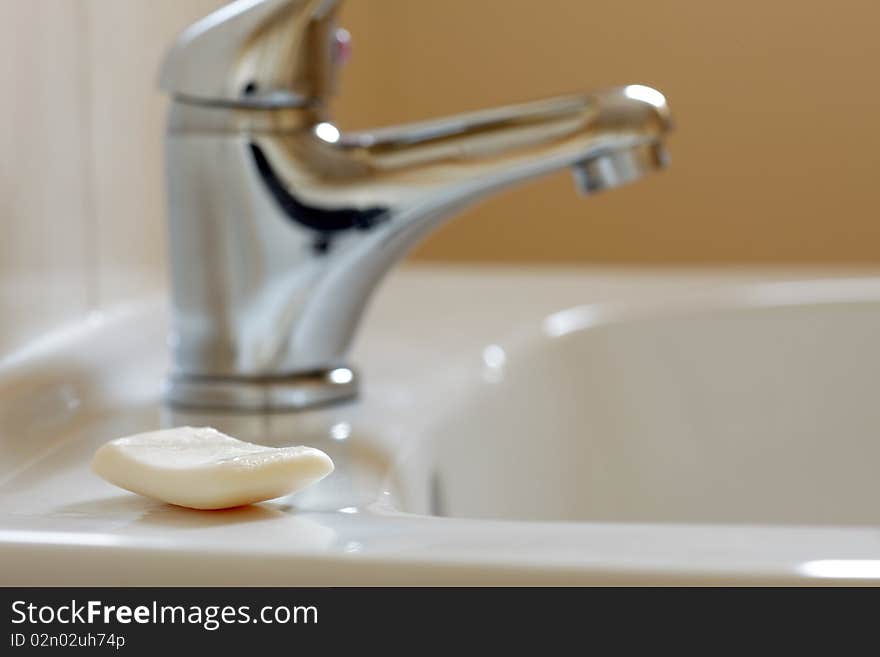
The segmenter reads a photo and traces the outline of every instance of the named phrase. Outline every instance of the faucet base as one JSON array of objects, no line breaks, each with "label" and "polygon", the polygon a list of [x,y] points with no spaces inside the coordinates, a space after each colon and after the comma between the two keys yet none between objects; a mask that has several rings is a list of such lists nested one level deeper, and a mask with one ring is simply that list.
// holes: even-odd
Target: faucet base
[{"label": "faucet base", "polygon": [[344,366],[320,372],[282,377],[247,378],[207,377],[173,375],[166,381],[165,398],[170,405],[179,407],[237,411],[281,411],[300,410],[350,400],[357,396],[358,377],[352,369]]}]

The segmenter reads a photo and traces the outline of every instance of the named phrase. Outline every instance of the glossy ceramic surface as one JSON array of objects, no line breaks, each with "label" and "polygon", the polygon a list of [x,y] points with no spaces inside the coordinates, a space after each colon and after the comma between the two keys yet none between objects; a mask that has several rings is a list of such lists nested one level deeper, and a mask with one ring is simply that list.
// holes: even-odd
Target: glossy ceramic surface
[{"label": "glossy ceramic surface", "polygon": [[429,504],[415,494],[412,510],[460,517],[603,522],[651,522],[849,525],[880,526],[876,469],[880,456],[880,408],[874,401],[880,354],[873,344],[880,331],[880,306],[873,297],[880,289],[872,280],[844,284],[801,282],[762,285],[658,300],[586,305],[556,313],[516,335],[485,347],[460,404],[428,431],[413,452],[426,469],[415,476],[416,481],[430,481]]},{"label": "glossy ceramic surface", "polygon": [[[159,298],[124,307],[59,332],[0,363],[0,582],[7,584],[212,584],[759,583],[880,583],[880,519],[872,505],[880,488],[871,472],[879,450],[872,442],[880,417],[872,402],[873,340],[880,327],[880,282],[872,278],[833,278],[829,272],[726,273],[710,272],[407,270],[395,273],[372,307],[352,358],[370,378],[360,401],[300,414],[203,414],[169,410],[159,403],[162,374],[167,366],[165,299]],[[310,444],[332,454],[338,470],[311,491],[265,504],[222,512],[197,512],[159,504],[116,489],[89,473],[88,462],[97,446],[116,436],[180,424],[209,424],[246,440],[275,444]]]}]

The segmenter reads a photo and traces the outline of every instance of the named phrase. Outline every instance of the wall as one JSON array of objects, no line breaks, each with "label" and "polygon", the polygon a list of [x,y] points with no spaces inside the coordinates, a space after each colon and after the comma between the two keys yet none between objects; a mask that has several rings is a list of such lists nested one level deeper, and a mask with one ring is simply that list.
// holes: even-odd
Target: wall
[{"label": "wall", "polygon": [[[711,3],[686,1],[618,3],[572,0],[349,0],[344,15],[355,36],[355,51],[336,110],[341,125],[358,128],[417,119],[550,94],[630,82],[652,83],[667,92],[678,122],[671,169],[632,188],[581,200],[568,176],[557,175],[478,206],[436,234],[415,255],[422,259],[665,263],[746,262],[878,262],[880,223],[877,219],[880,88],[873,84],[880,45],[874,34],[880,8],[864,0]],[[220,0],[0,0],[0,73],[5,99],[0,105],[0,321],[0,355],[53,325],[157,287],[164,270],[164,207],[161,154],[165,99],[154,89],[160,53],[183,25],[224,2]]]},{"label": "wall", "polygon": [[[678,125],[671,147],[673,168],[633,187],[583,200],[575,195],[570,178],[561,174],[486,202],[434,236],[417,254],[431,259],[664,263],[675,262],[880,262],[880,221],[876,215],[880,192],[880,85],[876,84],[880,45],[877,33],[880,5],[868,0],[740,0],[728,2],[686,0],[611,2],[599,0],[362,0],[378,14],[367,38],[356,38],[354,66],[360,76],[378,64],[391,76],[367,93],[348,98],[341,109],[346,120],[356,124],[404,121],[567,91],[638,82],[655,85],[667,94]],[[365,122],[355,111],[365,102]]]},{"label": "wall", "polygon": [[183,25],[222,4],[222,0],[0,0],[0,79],[5,95],[0,107],[0,213],[3,231],[0,241],[0,356],[59,324],[157,287],[162,279],[164,252],[164,207],[161,158],[164,100],[154,89],[160,53]]},{"label": "wall", "polygon": [[89,141],[85,125],[82,78],[85,62],[78,34],[81,17],[72,3],[56,3],[51,0],[16,2],[0,0],[0,79],[5,93],[0,108],[0,217],[3,223],[0,238],[0,354],[4,353],[28,335],[45,329],[65,318],[85,311],[91,300],[90,280],[86,270],[92,254],[87,176]]}]

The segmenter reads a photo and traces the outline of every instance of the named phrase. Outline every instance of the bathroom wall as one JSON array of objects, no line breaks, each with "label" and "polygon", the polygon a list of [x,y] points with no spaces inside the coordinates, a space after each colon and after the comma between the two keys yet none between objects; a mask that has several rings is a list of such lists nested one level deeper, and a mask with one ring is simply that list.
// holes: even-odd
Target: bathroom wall
[{"label": "bathroom wall", "polygon": [[161,148],[164,100],[155,90],[156,71],[163,47],[184,24],[223,4],[222,0],[0,0],[0,81],[4,90],[0,111],[0,286],[0,357],[43,332],[95,310],[157,288],[163,281],[164,238]]},{"label": "bathroom wall", "polygon": [[393,76],[373,91],[382,101],[368,118],[389,123],[568,91],[637,82],[656,85],[668,95],[678,126],[671,144],[673,168],[632,188],[599,195],[586,202],[576,196],[570,178],[561,174],[486,202],[434,236],[418,253],[430,259],[638,263],[793,262],[880,262],[880,184],[880,85],[876,84],[880,50],[880,4],[867,0],[739,0],[731,2],[685,0],[609,2],[594,0],[360,0],[382,15],[369,37],[355,43],[359,66],[376,51]]},{"label": "bathroom wall", "polygon": [[[880,45],[874,34],[880,7],[866,0],[699,3],[690,1],[607,3],[573,0],[347,0],[345,21],[355,34],[355,51],[336,110],[341,125],[355,127],[409,120],[561,92],[628,82],[651,83],[667,91],[678,121],[671,169],[632,188],[582,201],[568,176],[554,176],[480,205],[433,236],[414,256],[421,259],[603,263],[880,262],[880,223],[877,219],[880,88],[873,84]],[[0,76],[5,94],[0,110],[0,357],[29,338],[63,322],[159,287],[164,277],[164,207],[161,152],[165,101],[155,87],[160,54],[176,32],[191,20],[222,4],[224,0],[0,0]]]},{"label": "bathroom wall", "polygon": [[31,0],[24,2],[0,0],[0,77],[4,96],[0,106],[0,216],[3,222],[0,237],[0,357],[25,338],[42,331],[67,318],[85,312],[93,301],[92,279],[88,269],[94,258],[94,232],[89,180],[91,146],[85,112],[86,89],[84,85],[85,53],[82,47],[83,16],[74,3],[51,0]]}]

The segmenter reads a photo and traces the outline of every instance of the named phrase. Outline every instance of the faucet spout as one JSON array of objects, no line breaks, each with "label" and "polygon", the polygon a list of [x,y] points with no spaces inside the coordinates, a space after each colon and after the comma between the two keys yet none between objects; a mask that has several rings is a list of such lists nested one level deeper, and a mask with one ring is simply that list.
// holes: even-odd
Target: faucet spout
[{"label": "faucet spout", "polygon": [[[233,408],[301,408],[354,396],[357,380],[347,365],[347,352],[368,299],[386,272],[422,238],[465,206],[508,187],[564,169],[571,169],[584,194],[627,183],[667,164],[664,142],[672,124],[664,95],[640,84],[586,94],[577,94],[406,125],[348,134],[329,122],[322,102],[274,93],[266,100],[224,98],[220,103],[176,92],[169,119],[167,159],[173,301],[171,401],[182,405]],[[311,22],[296,22],[303,33],[332,34],[332,12],[320,10],[336,4],[302,0],[283,4],[285,16],[298,7],[308,9]]]},{"label": "faucet spout", "polygon": [[667,163],[664,141],[672,126],[668,104],[660,92],[643,85],[629,85],[594,93],[565,96],[413,124],[342,136],[337,140],[340,148],[378,177],[405,176],[412,194],[430,194],[439,191],[450,203],[465,197],[488,193],[568,167],[573,167],[577,181],[584,194],[634,181],[644,173],[664,167]]}]

